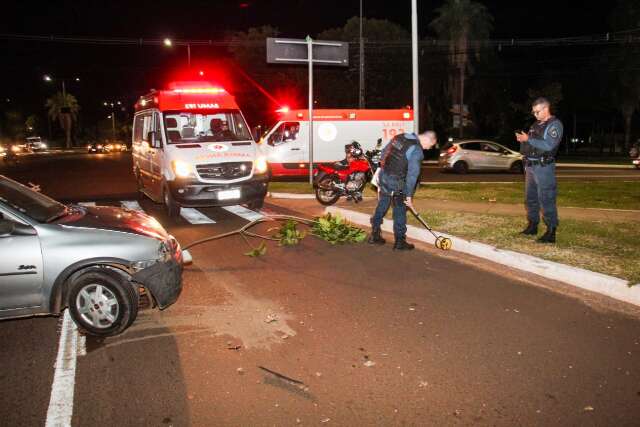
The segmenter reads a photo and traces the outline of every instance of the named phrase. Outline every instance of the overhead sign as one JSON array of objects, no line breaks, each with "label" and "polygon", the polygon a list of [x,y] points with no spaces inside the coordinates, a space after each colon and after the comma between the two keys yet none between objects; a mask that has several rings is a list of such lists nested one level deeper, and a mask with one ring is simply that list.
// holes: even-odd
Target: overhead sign
[{"label": "overhead sign", "polygon": [[[267,63],[297,64],[304,64],[308,63],[308,42],[304,39],[267,38]],[[313,40],[312,43],[313,48],[312,57],[313,64],[339,66],[349,66],[348,53],[348,43],[339,41],[329,41]]]}]

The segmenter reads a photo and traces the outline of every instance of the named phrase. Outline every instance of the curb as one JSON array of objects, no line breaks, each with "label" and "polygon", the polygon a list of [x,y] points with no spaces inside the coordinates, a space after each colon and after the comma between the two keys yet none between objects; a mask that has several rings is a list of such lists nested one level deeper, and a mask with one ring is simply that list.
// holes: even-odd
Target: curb
[{"label": "curb", "polygon": [[[629,287],[629,282],[618,278],[563,264],[508,250],[499,249],[487,244],[467,240],[442,233],[436,233],[452,239],[453,245],[452,250],[468,254],[510,267],[539,275],[546,278],[563,282],[582,289],[598,293],[640,307],[640,285]],[[339,214],[353,223],[363,226],[370,227],[370,215],[334,206],[329,206],[324,211],[328,213]],[[407,237],[431,244],[435,244],[435,238],[427,230],[407,224]],[[393,233],[393,225],[391,221],[383,221],[382,230]]]},{"label": "curb", "polygon": [[268,192],[267,196],[272,198],[285,199],[315,199],[315,195],[311,194],[297,193],[284,193],[272,192]]}]

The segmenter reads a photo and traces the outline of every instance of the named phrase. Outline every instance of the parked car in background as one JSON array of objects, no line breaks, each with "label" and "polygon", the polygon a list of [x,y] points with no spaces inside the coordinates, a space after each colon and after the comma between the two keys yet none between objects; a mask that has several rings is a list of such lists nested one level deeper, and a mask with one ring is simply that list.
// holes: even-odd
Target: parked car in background
[{"label": "parked car in background", "polygon": [[105,148],[107,152],[120,152],[127,151],[127,146],[125,143],[119,142],[106,142]]},{"label": "parked car in background", "polygon": [[88,153],[104,153],[108,151],[105,144],[100,142],[91,142],[87,145],[87,149]]},{"label": "parked car in background", "polygon": [[46,151],[48,148],[47,144],[38,136],[35,136],[26,138],[25,149],[27,151],[35,152]]},{"label": "parked car in background", "polygon": [[464,174],[471,170],[478,171],[507,171],[515,173],[523,173],[523,162],[521,154],[513,150],[491,141],[481,140],[460,140],[446,145],[440,153],[439,162],[439,166],[444,170],[453,170],[454,172]]},{"label": "parked car in background", "polygon": [[151,305],[164,309],[176,301],[181,291],[183,263],[190,263],[190,256],[156,220],[142,212],[114,207],[88,207],[62,204],[26,186],[0,175],[0,319],[52,314],[57,316],[67,307],[72,318],[81,329],[93,335],[106,336],[118,334],[130,326],[136,318],[140,299],[145,298]]}]

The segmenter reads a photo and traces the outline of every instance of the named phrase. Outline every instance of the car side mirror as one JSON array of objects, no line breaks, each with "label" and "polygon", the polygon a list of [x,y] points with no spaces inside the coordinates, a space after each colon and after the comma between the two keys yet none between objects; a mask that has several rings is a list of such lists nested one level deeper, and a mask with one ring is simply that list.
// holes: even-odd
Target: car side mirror
[{"label": "car side mirror", "polygon": [[160,144],[158,136],[156,132],[157,131],[149,131],[147,137],[148,142],[149,140],[149,145],[154,148],[160,148]]}]

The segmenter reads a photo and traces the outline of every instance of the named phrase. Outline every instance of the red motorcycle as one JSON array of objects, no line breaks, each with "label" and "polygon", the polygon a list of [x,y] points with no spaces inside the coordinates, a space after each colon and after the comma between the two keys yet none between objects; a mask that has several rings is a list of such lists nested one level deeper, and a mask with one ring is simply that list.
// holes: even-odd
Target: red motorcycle
[{"label": "red motorcycle", "polygon": [[323,205],[332,205],[343,195],[349,200],[354,200],[356,203],[362,201],[362,193],[366,185],[371,179],[380,162],[380,149],[381,140],[378,140],[378,146],[373,150],[364,153],[359,143],[355,141],[345,147],[346,157],[343,161],[324,165],[320,163],[314,171],[313,186],[315,190],[316,199]]}]

